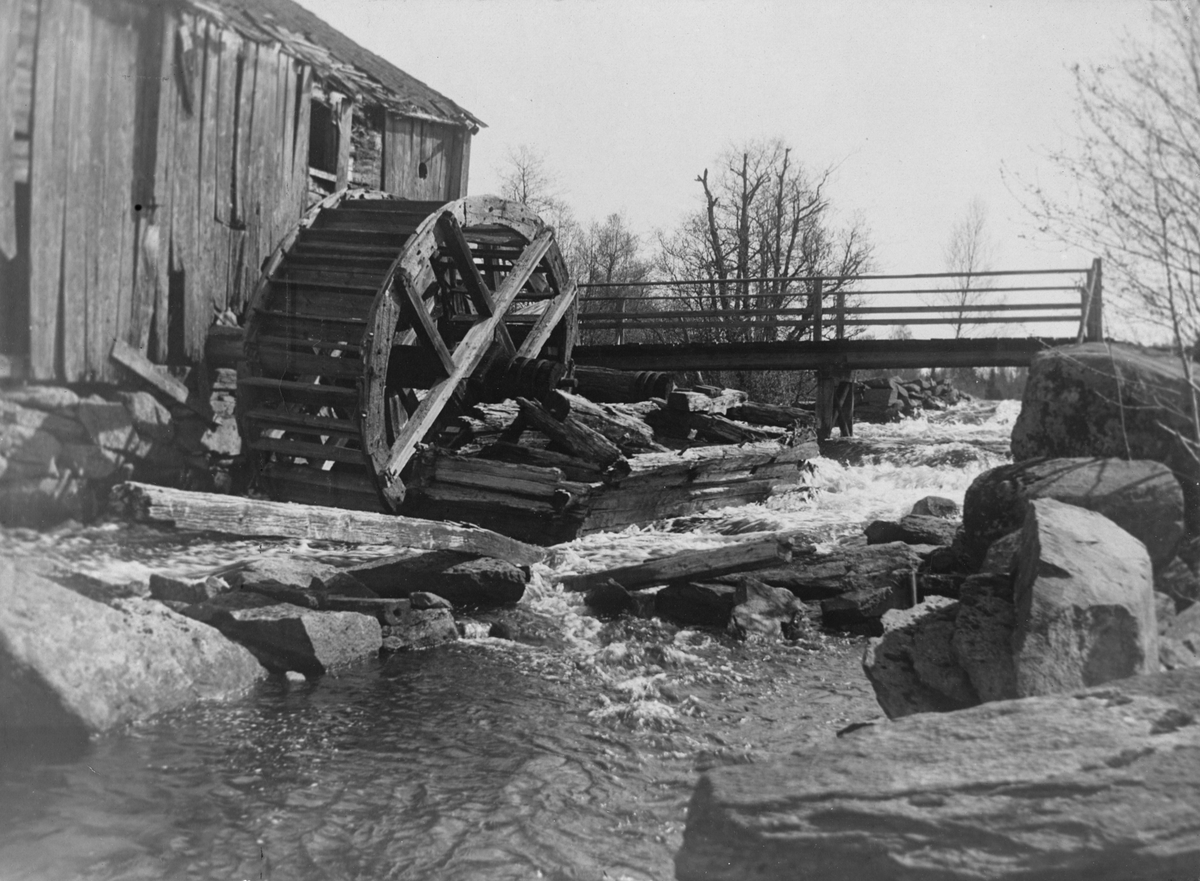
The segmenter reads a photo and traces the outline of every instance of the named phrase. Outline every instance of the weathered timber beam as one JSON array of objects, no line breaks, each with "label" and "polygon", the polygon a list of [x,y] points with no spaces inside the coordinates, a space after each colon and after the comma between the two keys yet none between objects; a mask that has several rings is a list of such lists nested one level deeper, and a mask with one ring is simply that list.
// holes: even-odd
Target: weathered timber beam
[{"label": "weathered timber beam", "polygon": [[953,340],[849,340],[730,344],[583,346],[575,348],[577,364],[603,368],[622,368],[633,371],[735,370],[813,370],[833,363],[852,369],[902,369],[924,367],[994,366],[1028,366],[1034,354],[1049,348],[1073,344],[1073,339],[1032,337]]},{"label": "weathered timber beam", "polygon": [[707,550],[683,552],[633,565],[619,567],[581,575],[568,576],[562,579],[563,588],[570,591],[586,591],[613,580],[627,589],[632,589],[684,580],[699,580],[767,567],[775,567],[791,561],[794,543],[789,536],[774,535],[769,538]]},{"label": "weathered timber beam", "polygon": [[562,320],[576,299],[577,291],[574,281],[569,281],[565,290],[550,301],[532,329],[526,337],[517,353],[518,356],[532,358],[537,357],[555,329]]},{"label": "weathered timber beam", "polygon": [[421,519],[311,505],[263,501],[232,496],[192,492],[127,481],[114,487],[112,497],[115,505],[138,520],[171,524],[178,528],[209,531],[241,536],[249,535],[374,544],[426,549],[454,550],[503,559],[522,565],[530,565],[544,558],[544,550],[487,530]]},{"label": "weathered timber beam", "polygon": [[547,408],[552,416],[563,421],[569,416],[599,432],[613,442],[627,455],[642,452],[661,452],[667,449],[655,441],[653,431],[649,425],[641,419],[600,406],[582,397],[556,389],[547,399]]},{"label": "weathered timber beam", "polygon": [[554,418],[540,403],[523,398],[517,398],[521,413],[530,427],[546,435],[570,454],[594,463],[603,468],[607,468],[623,457],[620,448],[599,432],[570,416],[561,421]]}]

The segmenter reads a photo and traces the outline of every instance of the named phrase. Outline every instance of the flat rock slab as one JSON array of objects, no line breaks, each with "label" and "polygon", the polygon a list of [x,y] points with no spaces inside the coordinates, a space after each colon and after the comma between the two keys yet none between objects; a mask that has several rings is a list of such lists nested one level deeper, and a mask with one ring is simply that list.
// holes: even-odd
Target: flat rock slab
[{"label": "flat rock slab", "polygon": [[375,617],[357,612],[313,611],[288,603],[222,611],[210,617],[209,624],[248,649],[272,672],[295,671],[309,677],[322,675],[331,668],[341,666],[378,652],[382,644],[381,626]]},{"label": "flat rock slab", "polygon": [[[753,577],[771,586],[788,588],[798,599],[807,602],[817,602],[860,590],[874,588],[897,588],[907,593],[910,574],[921,566],[920,554],[911,546],[901,541],[885,544],[839,547],[827,554],[796,552],[790,564],[756,570]],[[736,584],[736,576],[713,579],[719,583]]]},{"label": "flat rock slab", "polygon": [[870,545],[901,542],[911,545],[930,545],[935,546],[950,545],[954,540],[958,527],[957,523],[938,516],[918,514],[911,514],[904,517],[899,522],[878,520],[868,525],[864,531]]},{"label": "flat rock slab", "polygon": [[683,846],[676,858],[676,877],[682,881],[804,878],[808,881],[981,881],[987,879],[1122,881],[1179,881],[1195,877],[1200,857],[1200,670],[1193,669],[1126,680],[1083,692],[992,703],[948,714],[921,714],[868,727],[777,762],[717,769],[702,777],[691,799]]},{"label": "flat rock slab", "polygon": [[252,654],[209,627],[175,613],[160,603],[132,598],[115,601],[113,607],[88,599],[9,561],[0,559],[0,718],[0,733],[21,739],[45,731],[73,730],[83,734],[102,731],[198,700],[224,698],[247,688],[266,673]]},{"label": "flat rock slab", "polygon": [[347,571],[380,596],[388,598],[404,598],[417,591],[426,591],[444,597],[456,607],[494,607],[518,602],[524,594],[529,575],[528,570],[504,560],[453,551],[404,553],[355,566]]}]

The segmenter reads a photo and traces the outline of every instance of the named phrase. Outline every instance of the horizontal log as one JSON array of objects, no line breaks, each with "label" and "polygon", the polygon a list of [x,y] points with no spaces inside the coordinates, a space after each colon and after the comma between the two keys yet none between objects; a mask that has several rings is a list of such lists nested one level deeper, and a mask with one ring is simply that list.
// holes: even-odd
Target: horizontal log
[{"label": "horizontal log", "polygon": [[776,535],[769,538],[707,550],[683,552],[637,564],[607,569],[592,573],[564,577],[562,582],[565,591],[586,591],[613,580],[627,589],[633,589],[683,580],[693,580],[716,577],[790,562],[794,544],[790,536]]},{"label": "horizontal log", "polygon": [[231,496],[186,491],[127,481],[114,487],[112,498],[117,507],[138,520],[171,524],[178,528],[217,532],[240,536],[253,535],[353,543],[388,544],[398,547],[455,550],[508,560],[516,564],[530,565],[545,558],[544,550],[487,530],[413,518],[309,505],[264,501]]},{"label": "horizontal log", "polygon": [[767,425],[789,428],[798,421],[809,425],[815,420],[812,410],[786,406],[748,401],[728,409],[725,415],[732,419],[752,424]]},{"label": "horizontal log", "polygon": [[551,415],[560,420],[572,417],[603,435],[617,445],[623,454],[630,455],[642,452],[665,451],[665,447],[655,441],[653,430],[643,420],[611,408],[596,404],[580,396],[556,389],[545,402]]},{"label": "horizontal log", "polygon": [[566,479],[587,483],[599,481],[603,472],[597,465],[579,458],[560,453],[502,441],[499,441],[482,449],[479,454],[479,458],[550,468],[559,468]]},{"label": "horizontal log", "polygon": [[621,450],[603,435],[570,416],[561,421],[554,418],[540,403],[519,397],[517,402],[530,427],[544,434],[570,454],[607,468],[622,457]]},{"label": "horizontal log", "polygon": [[610,478],[614,485],[625,486],[649,479],[657,479],[670,474],[698,476],[781,462],[800,462],[819,456],[819,450],[815,444],[786,447],[773,439],[739,446],[723,445],[708,447],[697,447],[678,452],[642,454],[629,459],[630,474],[622,478]]}]

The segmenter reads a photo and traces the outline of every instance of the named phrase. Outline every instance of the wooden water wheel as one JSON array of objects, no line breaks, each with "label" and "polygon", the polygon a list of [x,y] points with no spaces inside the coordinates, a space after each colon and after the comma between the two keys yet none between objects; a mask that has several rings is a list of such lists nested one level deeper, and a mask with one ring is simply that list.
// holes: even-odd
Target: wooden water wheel
[{"label": "wooden water wheel", "polygon": [[238,414],[243,440],[253,456],[259,485],[275,499],[369,510],[394,510],[404,501],[404,471],[419,444],[432,438],[486,390],[531,381],[552,385],[562,376],[574,342],[574,288],[551,229],[524,205],[491,197],[470,197],[446,204],[395,199],[371,191],[343,191],[316,205],[269,259],[254,296],[246,325],[245,358],[238,381]]}]

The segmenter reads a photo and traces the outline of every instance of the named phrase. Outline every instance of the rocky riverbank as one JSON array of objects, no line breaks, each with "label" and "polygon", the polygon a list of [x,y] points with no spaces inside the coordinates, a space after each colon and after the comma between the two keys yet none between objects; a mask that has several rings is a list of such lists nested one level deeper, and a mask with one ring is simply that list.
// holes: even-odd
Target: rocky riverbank
[{"label": "rocky riverbank", "polygon": [[1188,395],[1179,362],[1164,353],[1090,343],[1037,356],[1012,440],[1017,463],[982,474],[966,493],[961,532],[931,563],[948,575],[947,590],[909,609],[888,611],[862,662],[882,708],[894,720],[845,731],[835,742],[801,750],[793,757],[757,767],[717,770],[703,777],[692,798],[683,847],[675,860],[678,878],[791,878],[800,864],[809,878],[844,878],[851,863],[856,878],[1183,878],[1200,863],[1196,769],[1200,768],[1200,587],[1195,549],[1195,461],[1179,433]]}]

